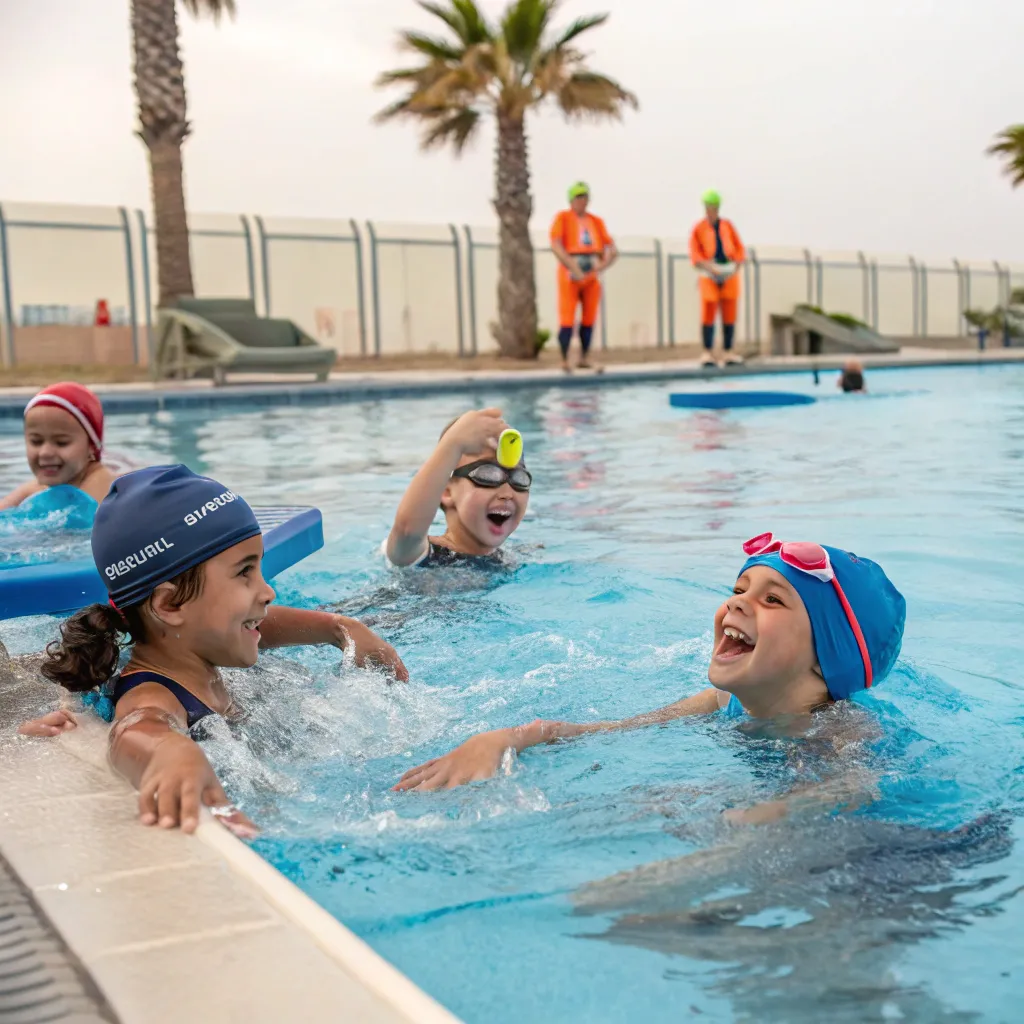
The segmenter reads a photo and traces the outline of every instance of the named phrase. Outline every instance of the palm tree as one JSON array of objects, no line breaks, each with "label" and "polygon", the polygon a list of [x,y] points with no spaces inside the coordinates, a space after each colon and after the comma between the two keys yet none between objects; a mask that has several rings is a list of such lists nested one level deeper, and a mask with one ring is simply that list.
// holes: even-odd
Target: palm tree
[{"label": "palm tree", "polygon": [[405,116],[424,124],[423,149],[449,145],[460,155],[488,114],[497,118],[495,206],[500,225],[497,341],[502,355],[535,359],[537,334],[536,284],[532,241],[529,232],[532,204],[525,122],[526,113],[551,98],[570,121],[619,119],[626,105],[637,107],[637,99],[612,78],[590,70],[576,42],[584,33],[606,22],[606,13],[580,18],[558,33],[552,31],[552,18],[561,0],[512,0],[496,26],[490,23],[473,0],[418,1],[420,7],[443,22],[448,32],[439,37],[408,30],[399,33],[399,48],[419,58],[414,66],[383,73],[376,82],[380,87],[400,86],[407,94],[377,114],[378,122]]},{"label": "palm tree", "polygon": [[[177,297],[194,295],[184,193],[181,148],[190,131],[187,114],[185,85],[179,47],[179,35],[175,0],[130,0],[134,53],[134,82],[138,105],[140,126],[139,135],[149,151],[151,187],[154,211],[159,292],[158,306],[171,305]],[[206,13],[217,19],[224,13],[234,14],[234,0],[182,0],[183,5],[194,17]]]},{"label": "palm tree", "polygon": [[986,153],[1002,158],[1004,165],[1004,173],[1011,178],[1012,187],[1016,188],[1024,183],[1024,124],[1018,124],[1005,129],[988,149]]}]

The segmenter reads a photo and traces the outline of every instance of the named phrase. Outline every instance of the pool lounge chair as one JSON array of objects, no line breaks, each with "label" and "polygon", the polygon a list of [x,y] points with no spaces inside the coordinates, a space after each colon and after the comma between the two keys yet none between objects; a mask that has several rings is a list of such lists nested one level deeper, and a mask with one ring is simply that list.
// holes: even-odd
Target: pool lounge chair
[{"label": "pool lounge chair", "polygon": [[212,377],[216,385],[224,384],[228,373],[313,374],[318,381],[325,381],[338,355],[334,349],[320,345],[289,320],[257,317],[253,301],[245,299],[210,299],[180,298],[175,305],[158,309],[157,341],[152,370],[156,378]]}]

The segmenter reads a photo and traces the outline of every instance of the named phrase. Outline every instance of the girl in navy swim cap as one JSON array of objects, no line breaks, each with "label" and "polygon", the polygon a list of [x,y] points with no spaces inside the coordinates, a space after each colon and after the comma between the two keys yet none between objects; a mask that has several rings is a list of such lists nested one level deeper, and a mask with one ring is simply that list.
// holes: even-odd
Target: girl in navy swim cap
[{"label": "girl in navy swim cap", "polygon": [[[74,615],[61,626],[61,639],[49,645],[42,673],[69,690],[94,694],[117,674],[122,647],[130,648],[130,658],[113,683],[110,752],[112,765],[138,788],[141,822],[194,831],[202,804],[221,809],[221,820],[241,834],[251,834],[251,822],[231,807],[205,755],[188,732],[209,714],[233,717],[237,712],[218,670],[223,667],[251,667],[263,648],[306,644],[353,645],[357,663],[377,661],[403,681],[409,677],[396,653],[362,624],[332,613],[272,607],[275,592],[261,575],[262,532],[250,507],[229,489],[180,465],[143,469],[118,478],[97,511],[92,537],[93,556],[110,594],[109,605],[93,605]],[[54,735],[71,723],[54,715],[23,727],[21,731],[45,736],[47,723]]]},{"label": "girl in navy swim cap", "polygon": [[[681,717],[719,712],[765,719],[805,715],[881,682],[892,669],[900,649],[905,619],[905,601],[876,563],[840,549],[809,543],[784,543],[767,533],[745,543],[746,559],[731,593],[714,616],[714,648],[707,676],[713,686],[663,708],[625,720],[581,724],[536,720],[528,725],[478,734],[450,753],[407,771],[395,788],[425,790],[448,788],[494,775],[508,749],[518,752],[532,746],[589,733],[664,723]],[[766,816],[736,816],[741,821],[765,820],[786,810],[781,806],[768,807]]]}]

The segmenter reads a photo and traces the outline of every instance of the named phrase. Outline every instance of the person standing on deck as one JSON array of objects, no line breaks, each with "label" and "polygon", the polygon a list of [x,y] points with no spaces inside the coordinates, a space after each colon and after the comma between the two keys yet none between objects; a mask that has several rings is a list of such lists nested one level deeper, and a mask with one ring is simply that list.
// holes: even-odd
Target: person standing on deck
[{"label": "person standing on deck", "polygon": [[734,340],[740,287],[739,270],[745,258],[745,251],[737,231],[730,221],[720,218],[719,213],[721,198],[716,190],[708,190],[703,195],[706,217],[693,228],[690,241],[690,257],[693,265],[700,275],[699,283],[701,306],[702,340],[705,351],[703,366],[717,366],[713,355],[715,324],[719,308],[722,316],[725,365],[739,365],[743,360],[732,352]]},{"label": "person standing on deck", "polygon": [[602,293],[602,286],[599,275],[613,264],[618,255],[616,247],[602,219],[588,212],[590,189],[584,182],[578,182],[569,189],[570,208],[557,214],[552,224],[550,236],[552,250],[559,262],[558,275],[559,334],[558,339],[562,354],[562,368],[567,373],[571,372],[568,355],[576,320],[577,308],[582,304],[579,331],[582,353],[578,366],[583,369],[592,368],[588,357]]}]

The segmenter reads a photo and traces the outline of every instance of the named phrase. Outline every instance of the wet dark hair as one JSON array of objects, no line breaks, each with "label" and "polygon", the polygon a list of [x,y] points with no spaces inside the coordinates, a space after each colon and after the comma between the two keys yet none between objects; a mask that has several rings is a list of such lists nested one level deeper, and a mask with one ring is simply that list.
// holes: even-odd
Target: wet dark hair
[{"label": "wet dark hair", "polygon": [[[147,639],[143,611],[150,597],[124,609],[96,603],[80,610],[60,625],[60,639],[50,642],[46,648],[46,657],[40,669],[44,677],[72,692],[84,692],[106,683],[115,673],[122,649]],[[199,597],[203,583],[203,565],[199,564],[169,581],[175,588],[172,598],[173,604],[182,605]]]}]

